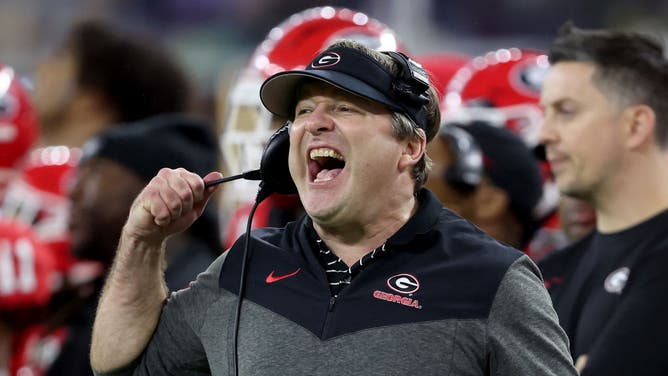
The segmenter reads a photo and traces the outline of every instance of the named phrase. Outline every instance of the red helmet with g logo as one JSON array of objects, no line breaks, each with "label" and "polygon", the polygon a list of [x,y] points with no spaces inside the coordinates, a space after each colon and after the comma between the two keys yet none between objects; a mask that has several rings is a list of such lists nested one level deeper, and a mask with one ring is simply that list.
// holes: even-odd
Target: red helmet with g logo
[{"label": "red helmet with g logo", "polygon": [[449,83],[452,78],[457,72],[461,68],[470,61],[470,57],[464,53],[454,52],[438,52],[415,56],[415,60],[418,61],[429,74],[430,81],[436,89],[439,99],[442,103]]},{"label": "red helmet with g logo", "polygon": [[0,63],[0,190],[9,179],[10,173],[18,168],[27,154],[38,138],[39,132],[36,114],[30,101],[27,91],[12,68]]},{"label": "red helmet with g logo", "polygon": [[[220,106],[225,108],[225,117],[221,139],[225,173],[231,175],[258,168],[264,145],[273,132],[287,119],[276,119],[261,105],[259,93],[262,82],[271,75],[286,70],[303,68],[321,51],[329,45],[339,39],[353,39],[373,49],[388,51],[401,51],[400,43],[394,32],[387,26],[364,13],[346,8],[325,6],[307,9],[291,16],[286,20],[270,30],[265,39],[257,46],[246,67],[239,75],[229,91],[222,91],[226,96],[219,100]],[[225,187],[234,191],[234,195],[224,195],[238,197],[239,202],[252,202],[257,190],[257,182],[238,180]]]},{"label": "red helmet with g logo", "polygon": [[449,82],[443,106],[445,110],[443,119],[461,121],[480,120],[504,126],[522,138],[531,149],[537,145],[539,128],[542,121],[542,111],[539,105],[540,95],[543,81],[549,67],[547,56],[542,52],[525,49],[512,48],[495,50],[474,58],[457,72]]},{"label": "red helmet with g logo", "polygon": [[[538,137],[543,117],[543,112],[539,104],[542,84],[549,67],[548,56],[538,50],[511,48],[492,51],[476,57],[457,71],[449,83],[442,107],[443,111],[442,122],[466,123],[473,121],[482,121],[495,126],[504,127],[517,135],[533,150],[538,146]],[[549,163],[541,163],[543,179],[543,196],[534,210],[535,218],[544,218],[555,211],[559,195],[558,190],[552,179],[549,169]]]}]

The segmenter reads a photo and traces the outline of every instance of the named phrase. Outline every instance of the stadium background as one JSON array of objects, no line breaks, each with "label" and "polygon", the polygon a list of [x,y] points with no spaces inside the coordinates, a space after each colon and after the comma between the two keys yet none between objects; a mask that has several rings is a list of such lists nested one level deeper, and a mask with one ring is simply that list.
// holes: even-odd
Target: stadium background
[{"label": "stadium background", "polygon": [[149,34],[169,47],[187,69],[196,87],[203,112],[214,117],[215,99],[235,75],[271,28],[300,10],[321,5],[344,6],[365,12],[394,29],[414,54],[442,51],[459,51],[473,56],[498,48],[520,47],[545,49],[561,24],[568,19],[573,20],[577,26],[587,28],[615,27],[648,32],[668,40],[668,0],[561,0],[464,0],[334,0],[327,2],[307,0],[0,0],[0,60],[12,66],[29,81],[34,64],[67,30],[70,24],[82,17],[93,16],[111,19],[123,27]]}]

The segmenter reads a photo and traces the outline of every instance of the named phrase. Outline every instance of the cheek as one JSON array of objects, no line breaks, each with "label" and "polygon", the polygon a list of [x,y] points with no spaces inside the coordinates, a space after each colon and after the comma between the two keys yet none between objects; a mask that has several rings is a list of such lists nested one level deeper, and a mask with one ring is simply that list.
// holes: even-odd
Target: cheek
[{"label": "cheek", "polygon": [[36,79],[35,90],[33,98],[36,107],[44,110],[53,111],[57,110],[68,97],[68,93],[72,90],[68,72],[60,72],[54,69],[43,69],[38,72]]},{"label": "cheek", "polygon": [[77,194],[71,196],[72,201],[74,205],[78,207],[83,208],[90,211],[100,206],[101,202],[102,191],[99,183],[99,179],[91,179],[82,183],[77,189]]},{"label": "cheek", "polygon": [[612,157],[621,151],[621,146],[614,130],[607,126],[601,126],[601,123],[590,123],[588,127],[572,137],[571,141],[574,148],[583,157],[593,160]]},{"label": "cheek", "polygon": [[121,229],[128,216],[131,204],[138,193],[134,190],[123,190],[116,192],[111,192],[99,196],[104,196],[102,200],[98,197],[96,201],[90,200],[95,205],[90,208],[91,216],[96,218],[96,222],[103,228],[107,228],[110,231],[114,232]]},{"label": "cheek", "polygon": [[347,138],[351,143],[351,151],[358,151],[353,153],[353,159],[359,161],[361,165],[368,169],[368,173],[375,174],[384,174],[391,170],[393,172],[398,165],[401,154],[401,146],[396,139],[391,136],[385,136],[362,134],[364,135],[353,135]]},{"label": "cheek", "polygon": [[120,205],[115,208],[111,210],[104,212],[99,213],[101,221],[104,225],[104,227],[110,231],[115,232],[120,231],[128,216],[129,212],[129,205]]},{"label": "cheek", "polygon": [[561,133],[562,145],[568,148],[567,152],[575,156],[582,156],[587,155],[599,146],[600,142],[600,139],[605,137],[596,123],[596,119],[592,117],[583,118],[576,122],[564,126],[564,129]]},{"label": "cheek", "polygon": [[290,145],[288,159],[288,163],[290,172],[292,176],[299,173],[299,168],[301,156],[302,155],[300,146],[300,142],[301,136],[292,131],[291,130],[290,137]]}]

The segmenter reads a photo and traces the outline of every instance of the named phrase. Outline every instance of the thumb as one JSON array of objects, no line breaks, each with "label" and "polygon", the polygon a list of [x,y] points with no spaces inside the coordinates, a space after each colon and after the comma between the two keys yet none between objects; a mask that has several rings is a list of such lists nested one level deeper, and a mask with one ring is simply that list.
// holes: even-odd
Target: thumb
[{"label": "thumb", "polygon": [[[205,188],[204,190],[202,199],[194,205],[199,216],[211,197],[214,195],[217,190],[219,185],[213,185]],[[222,178],[224,176],[220,172],[214,171],[216,172],[211,172],[204,177],[202,181],[207,182],[214,180]]]}]

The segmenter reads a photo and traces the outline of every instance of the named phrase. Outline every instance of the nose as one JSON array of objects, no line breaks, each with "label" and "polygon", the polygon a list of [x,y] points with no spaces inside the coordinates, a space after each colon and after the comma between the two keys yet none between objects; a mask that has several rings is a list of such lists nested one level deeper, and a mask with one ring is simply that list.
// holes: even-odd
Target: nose
[{"label": "nose", "polygon": [[546,115],[541,124],[539,129],[538,140],[539,144],[546,145],[556,142],[558,139],[558,135],[553,126],[551,122]]},{"label": "nose", "polygon": [[320,103],[322,104],[317,105],[313,110],[308,116],[305,123],[305,128],[309,133],[316,134],[327,131],[331,131],[333,129],[334,125],[333,119],[329,115],[327,112],[328,105],[324,103]]}]

